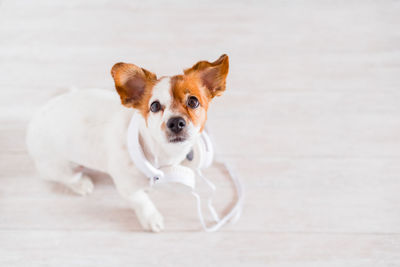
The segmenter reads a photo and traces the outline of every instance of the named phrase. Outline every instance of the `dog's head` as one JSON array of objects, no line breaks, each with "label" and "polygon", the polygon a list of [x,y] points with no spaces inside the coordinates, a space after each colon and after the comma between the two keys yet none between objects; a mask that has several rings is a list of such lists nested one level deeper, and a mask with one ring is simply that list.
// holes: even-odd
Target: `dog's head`
[{"label": "dog's head", "polygon": [[167,145],[178,145],[192,142],[203,129],[207,118],[207,111],[209,103],[213,97],[221,95],[225,88],[225,83],[229,67],[228,55],[223,55],[214,62],[202,61],[198,62],[191,68],[184,70],[183,74],[170,77],[162,77],[158,80],[156,75],[149,71],[132,64],[122,63],[118,63],[113,66],[111,73],[114,79],[116,89],[124,106],[137,109],[144,118],[152,136],[157,142]]}]

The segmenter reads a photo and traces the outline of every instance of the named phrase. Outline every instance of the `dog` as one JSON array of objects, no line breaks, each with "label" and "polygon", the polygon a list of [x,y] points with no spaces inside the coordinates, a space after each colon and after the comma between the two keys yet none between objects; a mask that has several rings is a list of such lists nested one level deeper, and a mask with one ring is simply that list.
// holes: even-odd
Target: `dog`
[{"label": "dog", "polygon": [[112,67],[111,74],[114,80],[116,92],[97,89],[77,90],[69,92],[52,99],[32,118],[27,131],[27,147],[41,178],[62,183],[76,193],[82,195],[90,194],[94,188],[92,181],[86,174],[81,172],[83,167],[107,173],[111,176],[118,191],[134,211],[142,227],[146,230],[157,232],[164,230],[163,217],[150,199],[145,189],[149,180],[134,166],[127,149],[127,128],[133,113],[138,112],[143,118],[143,122],[140,126],[140,141],[147,159],[158,167],[182,164],[205,125],[209,103],[214,97],[219,96],[225,91],[229,64],[228,56],[224,54],[214,62],[200,61],[179,75],[158,77],[154,73],[133,64],[117,63]]}]

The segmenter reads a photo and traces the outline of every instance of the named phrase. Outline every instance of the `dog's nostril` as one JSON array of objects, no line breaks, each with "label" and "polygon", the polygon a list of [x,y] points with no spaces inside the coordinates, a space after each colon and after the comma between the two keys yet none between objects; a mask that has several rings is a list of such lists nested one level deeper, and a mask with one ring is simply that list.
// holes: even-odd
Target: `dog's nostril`
[{"label": "dog's nostril", "polygon": [[168,120],[167,125],[170,130],[175,133],[179,133],[185,126],[186,124],[185,120],[181,117],[173,117]]}]

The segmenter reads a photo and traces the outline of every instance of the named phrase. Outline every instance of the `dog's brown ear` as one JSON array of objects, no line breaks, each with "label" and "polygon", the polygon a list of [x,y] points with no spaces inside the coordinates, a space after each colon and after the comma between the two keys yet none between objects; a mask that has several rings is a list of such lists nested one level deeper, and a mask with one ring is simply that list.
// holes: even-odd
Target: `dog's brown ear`
[{"label": "dog's brown ear", "polygon": [[228,74],[229,68],[229,59],[227,55],[223,53],[216,61],[212,62],[204,61],[200,61],[191,68],[184,70],[184,74],[187,75],[193,74],[193,73],[198,75],[202,84],[209,90],[211,97],[220,96],[226,88],[226,78]]},{"label": "dog's brown ear", "polygon": [[122,63],[118,63],[113,66],[111,70],[111,74],[114,79],[115,85],[117,91],[120,96],[122,104],[127,107],[139,108],[145,98],[150,95],[151,88],[153,87],[157,79],[156,75],[148,71],[133,64]]}]

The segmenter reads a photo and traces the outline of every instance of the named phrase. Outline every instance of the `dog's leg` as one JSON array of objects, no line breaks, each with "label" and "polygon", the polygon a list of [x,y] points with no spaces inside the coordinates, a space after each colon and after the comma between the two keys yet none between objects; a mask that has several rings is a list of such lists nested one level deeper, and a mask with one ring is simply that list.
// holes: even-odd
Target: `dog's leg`
[{"label": "dog's leg", "polygon": [[163,215],[158,211],[146,192],[142,189],[135,192],[129,198],[129,202],[134,210],[138,219],[140,223],[144,229],[153,231],[154,232],[159,232],[164,229]]},{"label": "dog's leg", "polygon": [[69,188],[74,192],[81,195],[87,195],[92,193],[94,187],[93,183],[90,178],[83,174],[79,170],[75,170],[74,165],[67,161],[54,157],[50,159],[45,159],[43,158],[39,159],[35,158],[35,163],[41,177],[46,180],[58,182],[63,184]]},{"label": "dog's leg", "polygon": [[[164,229],[163,217],[157,209],[143,188],[145,188],[148,184],[147,178],[143,177],[143,175],[138,171],[134,170],[132,164],[130,167],[122,168],[116,168],[109,171],[109,172],[113,179],[119,193],[127,200],[129,204],[133,209],[142,227],[146,230],[150,230],[154,232],[159,232]],[[126,170],[130,170],[129,172]]]}]

